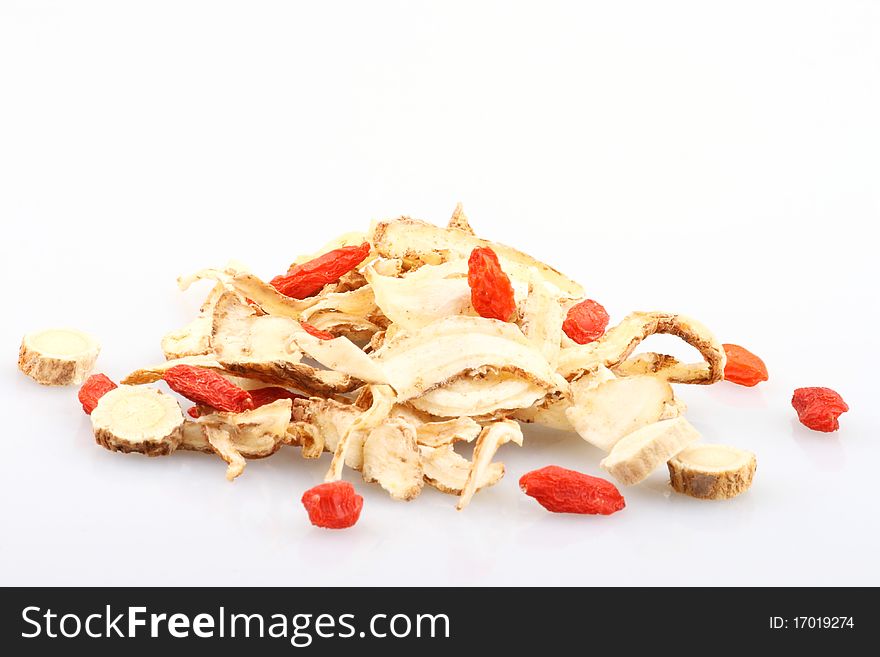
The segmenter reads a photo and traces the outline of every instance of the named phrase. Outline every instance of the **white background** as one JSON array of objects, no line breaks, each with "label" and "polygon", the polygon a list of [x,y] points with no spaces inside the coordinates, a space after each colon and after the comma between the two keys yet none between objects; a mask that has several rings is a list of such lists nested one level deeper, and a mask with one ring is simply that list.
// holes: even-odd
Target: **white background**
[{"label": "white background", "polygon": [[[3,406],[0,547],[2,584],[880,584],[878,499],[877,230],[880,194],[880,2],[641,2],[14,2],[0,1],[0,210],[4,298],[0,395]],[[175,276],[236,257],[267,278],[338,233],[366,227],[370,219],[406,214],[443,223],[460,199],[480,234],[523,248],[579,279],[617,320],[633,309],[681,311],[700,318],[724,340],[744,344],[765,358],[772,379],[754,390],[725,384],[679,390],[705,439],[752,449],[760,463],[752,491],[734,501],[711,503],[671,494],[663,472],[625,493],[628,508],[611,518],[551,515],[517,490],[518,476],[553,462],[597,475],[600,453],[575,436],[530,431],[525,448],[504,447],[507,477],[458,514],[452,498],[428,489],[413,503],[395,503],[375,486],[357,485],[367,501],[355,529],[336,533],[310,527],[298,500],[303,490],[319,482],[329,461],[303,462],[293,448],[249,465],[241,479],[228,484],[220,460],[192,453],[154,459],[109,453],[95,445],[73,388],[42,388],[15,371],[16,351],[24,331],[67,324],[92,332],[104,342],[98,368],[115,378],[160,358],[159,337],[191,318],[207,289],[177,292]],[[838,434],[812,433],[799,425],[788,401],[794,386],[833,386],[851,403]]]}]

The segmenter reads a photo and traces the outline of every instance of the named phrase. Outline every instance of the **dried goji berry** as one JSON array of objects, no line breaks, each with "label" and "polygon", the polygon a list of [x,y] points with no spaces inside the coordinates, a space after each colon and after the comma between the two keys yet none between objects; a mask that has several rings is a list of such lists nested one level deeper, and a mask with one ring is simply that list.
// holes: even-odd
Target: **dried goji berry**
[{"label": "dried goji berry", "polygon": [[322,340],[328,340],[336,338],[332,333],[325,331],[319,329],[311,324],[301,321],[300,323],[303,329],[308,333],[313,336]]},{"label": "dried goji berry", "polygon": [[578,344],[585,344],[596,340],[603,335],[609,321],[609,315],[603,306],[594,300],[588,299],[571,307],[568,312],[562,328],[566,335]]},{"label": "dried goji berry", "polygon": [[849,409],[848,405],[836,391],[823,387],[807,387],[795,389],[791,402],[798,415],[799,421],[810,429],[825,432],[832,432],[839,429],[838,417]]},{"label": "dried goji berry", "polygon": [[284,388],[271,386],[257,389],[249,391],[253,401],[254,408],[260,407],[281,399],[306,399],[303,395],[291,392]]},{"label": "dried goji berry", "polygon": [[625,500],[616,487],[609,481],[557,466],[547,466],[524,475],[519,479],[520,488],[528,495],[533,497],[547,510],[558,513],[594,514],[608,515],[625,508]]},{"label": "dried goji berry", "polygon": [[298,299],[306,298],[315,294],[321,290],[324,285],[336,282],[339,278],[353,269],[363,261],[369,254],[371,246],[367,241],[358,246],[348,246],[335,249],[307,262],[291,267],[285,275],[276,276],[270,283],[281,294]]},{"label": "dried goji berry", "polygon": [[734,344],[722,344],[727,356],[727,360],[724,372],[724,380],[740,385],[751,387],[760,382],[768,380],[768,371],[763,361],[756,355],[741,346]]},{"label": "dried goji berry", "polygon": [[201,410],[199,405],[195,405],[187,409],[187,414],[191,417],[195,419],[199,418],[201,414]]},{"label": "dried goji berry", "polygon": [[78,394],[78,398],[82,405],[84,412],[90,415],[97,405],[100,398],[106,393],[118,387],[111,379],[102,373],[92,375],[86,379]]},{"label": "dried goji berry", "polygon": [[471,291],[471,300],[474,308],[480,316],[509,322],[516,309],[513,288],[508,277],[501,268],[497,255],[490,247],[478,247],[471,252],[468,263],[468,281]]},{"label": "dried goji berry", "polygon": [[343,480],[318,485],[306,491],[303,495],[301,500],[308,513],[311,523],[316,526],[334,529],[340,529],[349,527],[355,524],[359,518],[363,505],[363,497],[357,494],[352,484]]},{"label": "dried goji berry", "polygon": [[176,365],[167,370],[163,377],[171,389],[194,402],[227,412],[240,412],[254,408],[253,399],[247,391],[232,383],[219,374],[209,369],[185,365]]}]

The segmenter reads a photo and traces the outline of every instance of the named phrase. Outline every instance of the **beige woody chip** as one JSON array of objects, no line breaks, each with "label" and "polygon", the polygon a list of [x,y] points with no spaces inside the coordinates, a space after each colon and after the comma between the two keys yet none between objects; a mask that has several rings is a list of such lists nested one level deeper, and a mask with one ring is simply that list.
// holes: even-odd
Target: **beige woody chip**
[{"label": "beige woody chip", "polygon": [[483,429],[477,440],[474,450],[471,468],[463,488],[456,508],[461,511],[468,505],[479,487],[479,482],[484,479],[486,471],[491,467],[493,458],[500,446],[510,441],[522,447],[523,436],[519,425],[515,421],[503,420],[489,425]]},{"label": "beige woody chip", "polygon": [[378,482],[393,498],[406,501],[414,499],[420,492],[424,482],[419,450],[416,440],[416,431],[412,425],[400,418],[389,418],[368,433],[363,448],[363,479],[368,482]]},{"label": "beige woody chip", "polygon": [[[472,463],[456,452],[451,444],[436,447],[419,446],[425,482],[444,493],[460,496],[466,485],[472,469]],[[493,485],[503,477],[505,471],[502,463],[491,463],[488,467],[481,469],[478,473],[478,478],[475,490],[478,491],[485,487]]]}]

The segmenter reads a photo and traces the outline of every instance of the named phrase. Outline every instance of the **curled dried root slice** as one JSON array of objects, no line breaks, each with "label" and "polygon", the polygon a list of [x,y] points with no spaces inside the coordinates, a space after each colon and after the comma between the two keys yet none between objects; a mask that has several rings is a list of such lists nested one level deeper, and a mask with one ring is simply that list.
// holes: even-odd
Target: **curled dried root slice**
[{"label": "curled dried root slice", "polygon": [[93,368],[100,350],[100,345],[96,339],[86,333],[73,329],[48,329],[26,334],[23,338],[19,351],[18,366],[22,372],[42,385],[78,385],[82,383]]},{"label": "curled dried root slice", "polygon": [[557,376],[541,353],[532,346],[516,325],[491,319],[467,316],[450,316],[434,322],[417,331],[397,331],[390,337],[386,334],[385,344],[374,355],[384,369],[389,383],[396,391],[400,402],[418,397],[461,375],[478,370],[514,373],[548,391],[556,386]]},{"label": "curled dried root slice", "polygon": [[700,499],[727,499],[736,497],[750,488],[756,468],[756,456],[748,451],[722,445],[713,445],[703,444],[687,448],[668,461],[671,486],[678,492]]},{"label": "curled dried root slice", "polygon": [[626,361],[645,338],[653,334],[669,334],[678,336],[696,348],[705,359],[705,363],[682,365],[671,359],[653,372],[638,369],[649,366],[650,360],[637,358],[636,362],[622,366],[626,374],[639,373],[659,373],[666,369],[670,370],[663,376],[670,382],[683,383],[710,384],[722,379],[726,356],[721,344],[707,328],[697,321],[682,315],[656,312],[637,312],[629,315],[618,325],[610,329],[599,339],[590,343],[562,349],[559,358],[559,372],[570,380],[585,371],[591,370],[600,365],[614,369]]},{"label": "curled dried root slice", "polygon": [[[419,446],[425,482],[442,492],[453,495],[460,496],[466,484],[472,468],[472,463],[456,452],[451,444],[438,447]],[[485,487],[493,485],[503,477],[505,471],[503,464],[496,462],[481,470],[479,476],[476,487],[476,492]]]},{"label": "curled dried root slice", "polygon": [[503,420],[489,425],[483,429],[477,440],[474,450],[471,469],[463,488],[456,509],[461,510],[467,506],[479,487],[479,482],[485,477],[484,473],[492,464],[492,460],[499,447],[511,441],[522,447],[523,438],[521,428],[515,421]]},{"label": "curled dried root slice", "polygon": [[528,294],[522,306],[520,324],[523,333],[538,351],[542,353],[549,363],[555,369],[560,349],[562,334],[562,328],[565,314],[557,296],[553,294],[550,287],[537,279],[530,284]]},{"label": "curled dried root slice", "polygon": [[549,394],[542,400],[527,408],[520,408],[512,414],[513,418],[524,423],[541,425],[557,430],[570,432],[574,430],[566,414],[567,410],[571,407],[571,401],[569,397],[558,392],[554,392]]},{"label": "curled dried root slice", "polygon": [[301,300],[292,299],[281,294],[273,287],[255,276],[235,269],[203,269],[189,276],[182,276],[178,278],[178,285],[181,290],[186,290],[193,282],[205,279],[214,280],[221,284],[228,290],[236,292],[243,299],[250,299],[266,312],[274,315],[292,318],[298,320],[304,311],[320,301],[320,297],[316,296]]},{"label": "curled dried root slice", "polygon": [[481,426],[470,417],[459,417],[450,420],[420,424],[416,429],[417,442],[421,445],[432,447],[438,447],[460,441],[471,442],[481,433]]},{"label": "curled dried root slice", "polygon": [[668,382],[652,376],[636,376],[623,378],[615,378],[584,390],[581,385],[582,379],[571,385],[573,400],[572,406],[566,411],[566,418],[584,440],[605,451],[610,451],[619,440],[637,429],[658,421],[666,410],[666,405],[674,400],[673,390]]},{"label": "curled dried root slice", "polygon": [[203,427],[207,440],[211,447],[228,465],[226,478],[231,481],[244,472],[247,459],[265,458],[274,454],[287,439],[287,433],[290,422],[292,401],[288,399],[281,399],[272,403],[241,413],[215,413],[199,417],[197,423]]},{"label": "curled dried root slice", "polygon": [[583,296],[583,289],[580,285],[544,263],[511,247],[477,238],[461,230],[440,227],[405,217],[394,220],[378,222],[373,228],[370,237],[377,254],[387,258],[399,258],[414,264],[435,264],[459,258],[467,258],[474,249],[480,247],[489,247],[499,255],[503,270],[511,276],[527,282],[534,273],[549,284],[559,289],[563,296],[578,298]]},{"label": "curled dried root slice", "polygon": [[166,455],[174,451],[181,441],[184,416],[180,407],[175,399],[157,389],[123,385],[103,394],[90,415],[96,442],[110,451],[137,452],[152,456]]},{"label": "curled dried root slice", "polygon": [[672,356],[650,352],[632,356],[614,367],[614,373],[620,376],[652,375],[671,382],[686,384],[701,384],[711,376],[709,363],[682,363]]},{"label": "curled dried root slice", "polygon": [[460,376],[424,394],[409,401],[410,405],[419,410],[440,417],[470,416],[475,417],[490,417],[494,412],[514,409],[527,408],[546,395],[546,389],[515,373],[491,371],[490,372]]},{"label": "curled dried root slice", "polygon": [[395,499],[407,501],[414,499],[420,493],[424,483],[420,455],[416,439],[416,430],[407,422],[399,418],[390,418],[370,431],[363,445],[363,479],[368,482],[377,482]]},{"label": "curled dried root slice", "polygon": [[362,462],[363,442],[371,430],[381,424],[389,415],[396,401],[394,392],[388,385],[374,385],[369,387],[372,398],[371,406],[357,416],[340,439],[336,447],[330,468],[324,479],[327,483],[341,479],[343,466],[346,462],[346,454],[353,442],[360,446],[361,456],[357,460]]},{"label": "curled dried root slice", "polygon": [[625,486],[640,483],[654,470],[699,439],[701,434],[683,417],[660,421],[641,428],[627,435],[616,443],[609,454],[599,464]]}]

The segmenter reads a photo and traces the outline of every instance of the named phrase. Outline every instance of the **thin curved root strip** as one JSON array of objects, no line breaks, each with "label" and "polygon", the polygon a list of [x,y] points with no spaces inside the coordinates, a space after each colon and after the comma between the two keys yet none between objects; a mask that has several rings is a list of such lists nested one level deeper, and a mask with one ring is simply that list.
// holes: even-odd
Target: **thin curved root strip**
[{"label": "thin curved root strip", "polygon": [[629,434],[616,443],[606,458],[599,464],[623,485],[633,485],[643,481],[650,473],[696,441],[700,440],[700,434],[683,416],[674,419],[664,420],[648,425]]},{"label": "thin curved root strip", "polygon": [[467,506],[478,489],[478,483],[484,476],[484,472],[492,465],[492,460],[500,446],[509,442],[522,446],[523,435],[519,424],[511,420],[503,420],[490,424],[484,428],[477,440],[474,450],[471,468],[461,494],[456,509],[461,510]]}]

